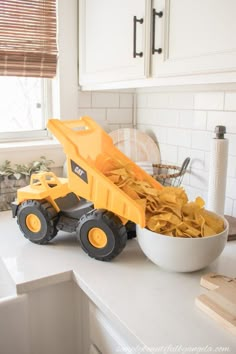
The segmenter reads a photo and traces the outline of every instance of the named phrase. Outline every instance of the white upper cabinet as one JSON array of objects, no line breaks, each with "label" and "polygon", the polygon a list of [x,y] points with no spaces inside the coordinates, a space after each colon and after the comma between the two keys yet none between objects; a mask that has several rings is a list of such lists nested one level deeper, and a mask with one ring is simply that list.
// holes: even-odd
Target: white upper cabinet
[{"label": "white upper cabinet", "polygon": [[80,84],[102,83],[107,82],[124,80],[141,79],[146,77],[148,70],[147,54],[145,54],[146,46],[145,36],[146,32],[145,9],[145,0],[80,0],[79,5],[79,66]]},{"label": "white upper cabinet", "polygon": [[236,23],[235,19],[236,9],[236,0],[83,0],[79,0],[79,63],[80,73],[79,82],[82,87],[91,89],[104,88],[118,88],[190,83],[231,82],[236,80]]},{"label": "white upper cabinet", "polygon": [[158,13],[163,12],[162,18],[154,16],[155,32],[155,48],[162,48],[161,54],[152,54],[151,63],[151,71],[153,77],[161,76],[206,74],[236,70],[236,23],[235,19],[236,9],[236,0],[230,0],[153,0],[153,7]]}]

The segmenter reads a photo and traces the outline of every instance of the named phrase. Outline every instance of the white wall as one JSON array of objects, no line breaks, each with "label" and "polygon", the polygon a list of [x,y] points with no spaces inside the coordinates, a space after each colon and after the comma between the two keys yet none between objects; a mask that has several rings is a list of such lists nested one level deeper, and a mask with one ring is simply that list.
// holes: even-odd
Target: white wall
[{"label": "white wall", "polygon": [[163,163],[181,164],[186,156],[190,156],[191,160],[191,172],[184,177],[184,185],[190,198],[193,199],[200,194],[207,201],[208,177],[211,139],[214,137],[214,129],[216,125],[225,125],[227,129],[227,134],[226,136],[229,140],[229,150],[225,214],[236,216],[236,84],[228,85],[215,85],[175,88],[160,88],[138,89],[136,94],[137,106],[137,127],[153,136],[158,141],[160,148]]}]

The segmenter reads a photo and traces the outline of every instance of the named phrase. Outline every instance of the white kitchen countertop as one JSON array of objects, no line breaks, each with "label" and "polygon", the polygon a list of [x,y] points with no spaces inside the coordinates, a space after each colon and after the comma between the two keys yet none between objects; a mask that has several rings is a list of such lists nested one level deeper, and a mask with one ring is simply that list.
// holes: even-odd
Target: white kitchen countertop
[{"label": "white kitchen countertop", "polygon": [[182,353],[188,347],[199,347],[202,353],[216,352],[217,347],[230,347],[228,353],[236,353],[236,338],[229,332],[196,307],[194,303],[196,296],[207,291],[200,287],[200,278],[204,273],[215,272],[232,277],[236,277],[236,241],[229,242],[220,257],[209,267],[201,271],[192,273],[173,273],[164,271],[149,261],[142,252],[136,240],[129,240],[125,249],[119,256],[109,263],[93,260],[84,253],[76,240],[75,234],[60,233],[50,244],[41,246],[32,243],[23,237],[17,225],[16,219],[11,218],[11,212],[0,212],[0,256],[4,265],[8,271],[16,286],[17,293],[20,294],[48,284],[73,278],[81,288],[104,313],[124,327],[143,349],[146,346],[153,348],[152,352],[160,352],[161,346],[165,346],[167,352],[174,352],[174,347],[179,345],[175,351]]}]

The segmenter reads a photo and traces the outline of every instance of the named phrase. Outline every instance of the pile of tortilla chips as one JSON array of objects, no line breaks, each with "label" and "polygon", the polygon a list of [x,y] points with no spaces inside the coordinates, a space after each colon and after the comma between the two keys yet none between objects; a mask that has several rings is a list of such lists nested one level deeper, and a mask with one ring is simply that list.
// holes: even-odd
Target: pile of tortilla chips
[{"label": "pile of tortilla chips", "polygon": [[109,160],[104,172],[107,177],[133,199],[145,208],[146,222],[146,227],[152,231],[165,235],[177,237],[204,237],[218,234],[224,230],[224,223],[222,218],[211,212],[204,209],[204,201],[201,197],[197,197],[195,201],[189,202],[186,194],[183,188],[179,187],[164,187],[159,190],[155,188],[148,182],[137,178],[129,165],[123,167],[117,160]]}]

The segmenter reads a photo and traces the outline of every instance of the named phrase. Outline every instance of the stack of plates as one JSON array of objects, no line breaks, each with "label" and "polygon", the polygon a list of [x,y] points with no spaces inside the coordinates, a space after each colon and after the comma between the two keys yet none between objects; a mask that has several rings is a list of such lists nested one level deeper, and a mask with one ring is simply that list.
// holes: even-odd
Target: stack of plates
[{"label": "stack of plates", "polygon": [[134,162],[147,173],[151,175],[155,174],[154,173],[153,166],[152,162],[146,161],[136,161],[138,162]]},{"label": "stack of plates", "polygon": [[114,145],[128,157],[132,160],[149,174],[153,174],[153,170],[152,163],[159,164],[160,162],[160,153],[159,149],[157,145],[150,136],[136,129],[126,128],[122,128],[109,133],[113,140]]}]

